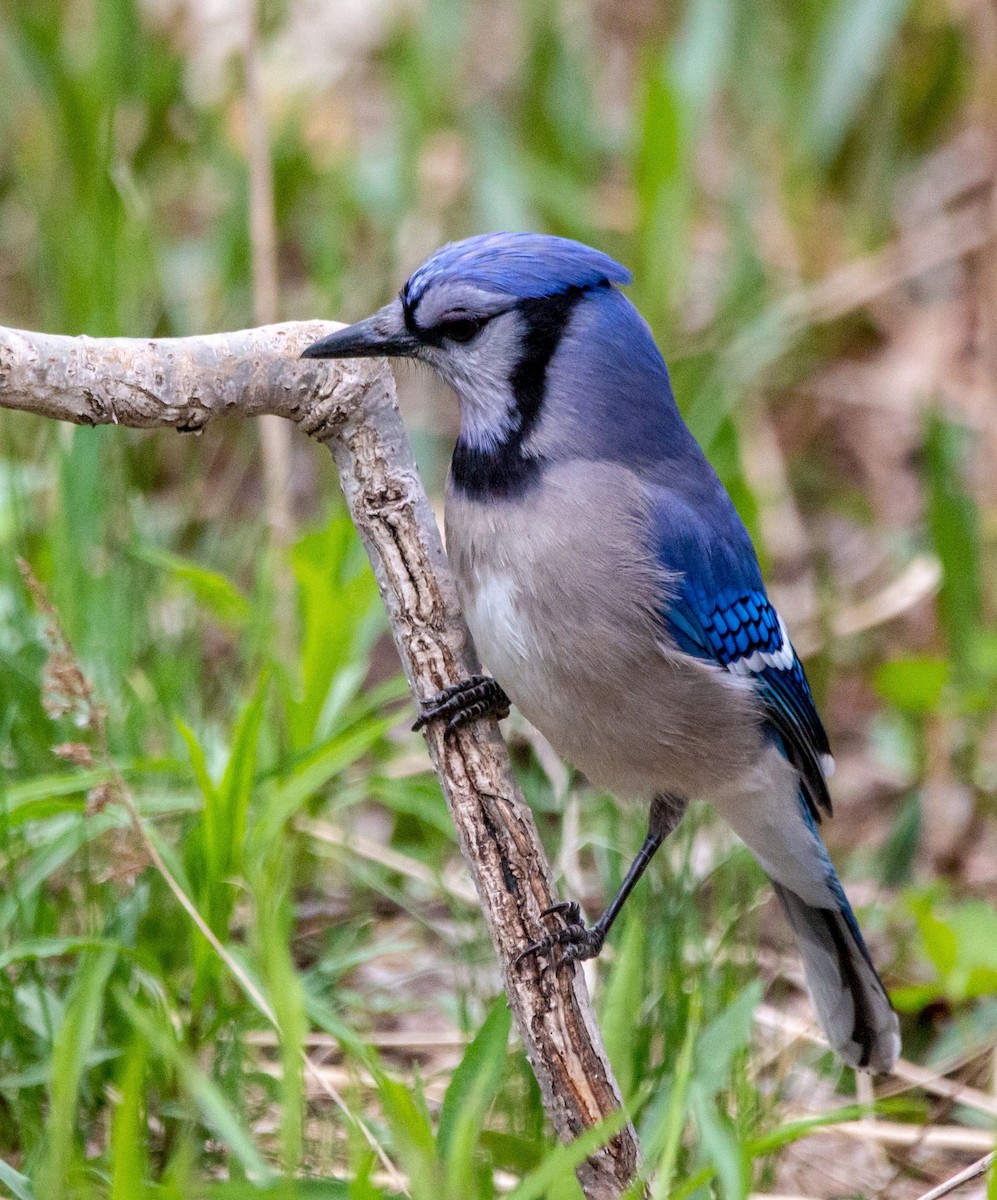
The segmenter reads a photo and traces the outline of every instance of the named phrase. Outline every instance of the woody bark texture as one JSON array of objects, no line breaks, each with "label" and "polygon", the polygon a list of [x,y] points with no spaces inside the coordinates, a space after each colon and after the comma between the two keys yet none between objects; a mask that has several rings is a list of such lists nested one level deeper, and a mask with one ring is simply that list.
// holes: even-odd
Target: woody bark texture
[{"label": "woody bark texture", "polygon": [[[417,703],[480,669],[457,600],[435,518],[421,483],[398,408],[393,379],[384,362],[316,363],[297,359],[306,346],[339,326],[311,321],[197,338],[148,340],[73,338],[0,329],[0,406],[81,424],[110,424],[195,431],[218,417],[276,414],[294,422],[331,451],[352,516],[371,562],[406,676]],[[445,737],[440,723],[431,723],[424,733],[502,968],[506,992],[549,1116],[560,1138],[566,1143],[618,1110],[621,1099],[598,1030],[580,966],[576,962],[554,970],[533,956],[517,966],[517,954],[546,930],[540,914],[554,902],[553,881],[530,810],[512,776],[506,748],[494,720],[486,718]],[[589,1200],[610,1200],[623,1194],[637,1173],[638,1150],[633,1127],[627,1124],[577,1172]]]}]

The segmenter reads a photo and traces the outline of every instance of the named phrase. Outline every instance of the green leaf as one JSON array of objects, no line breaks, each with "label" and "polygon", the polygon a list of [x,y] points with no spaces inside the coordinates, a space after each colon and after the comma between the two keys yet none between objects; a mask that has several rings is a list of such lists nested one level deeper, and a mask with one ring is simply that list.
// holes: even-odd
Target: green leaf
[{"label": "green leaf", "polygon": [[538,1200],[554,1188],[573,1178],[575,1170],[589,1157],[610,1141],[628,1121],[628,1112],[624,1109],[620,1109],[580,1135],[571,1144],[557,1146],[547,1155],[541,1165],[520,1182],[508,1195],[506,1200]]},{"label": "green leaf", "polygon": [[917,904],[914,911],[925,952],[932,962],[940,978],[944,980],[951,976],[957,962],[959,950],[956,936],[952,929],[935,915],[930,906],[930,901]]},{"label": "green leaf", "polygon": [[186,744],[195,779],[202,794],[205,805],[217,803],[217,789],[208,769],[206,757],[196,735],[188,725],[179,718],[175,720],[175,726]]},{"label": "green leaf", "polygon": [[[997,912],[985,902],[975,900],[944,907],[938,902],[937,891],[910,898],[909,903],[916,919],[924,951],[934,966],[945,997],[957,1003],[994,994],[997,989]],[[910,992],[903,1000],[908,1003],[918,995]]]},{"label": "green leaf", "polygon": [[177,1043],[173,1031],[147,1009],[143,1008],[122,988],[116,988],[115,999],[137,1031],[162,1060],[175,1071],[183,1088],[195,1103],[206,1125],[229,1147],[238,1163],[252,1179],[265,1183],[276,1179],[275,1173],[261,1156],[250,1135],[240,1124],[238,1118],[221,1090]]},{"label": "green leaf", "polygon": [[306,990],[304,997],[305,1010],[308,1017],[317,1027],[337,1040],[343,1050],[353,1055],[357,1061],[370,1070],[373,1066],[372,1056],[366,1043],[347,1025],[336,1015],[324,1000]]},{"label": "green leaf", "polygon": [[0,929],[7,928],[28,899],[40,890],[52,876],[62,868],[82,846],[96,840],[109,830],[122,827],[127,823],[127,817],[120,811],[106,810],[91,817],[75,819],[70,827],[55,835],[28,860],[26,868],[18,880],[16,889],[11,891],[0,900]]},{"label": "green leaf", "polygon": [[52,1052],[49,1076],[49,1110],[46,1122],[45,1156],[38,1170],[40,1196],[61,1196],[70,1193],[69,1179],[73,1153],[78,1131],[76,1108],[79,1090],[88,1057],[97,1037],[107,981],[116,959],[116,949],[109,947],[86,954],[81,960],[62,1022],[58,1030]]},{"label": "green leaf", "polygon": [[113,1165],[111,1177],[110,1200],[133,1200],[143,1194],[147,1162],[146,1149],[148,1134],[144,1112],[144,1087],[146,1067],[146,1048],[141,1039],[136,1038],[125,1060],[118,1084],[120,1099],[113,1111],[111,1123],[110,1152]]},{"label": "green leaf", "polygon": [[119,944],[111,940],[96,938],[74,938],[70,937],[54,938],[39,937],[26,939],[10,946],[0,954],[0,971],[5,970],[14,962],[41,960],[100,949],[112,949],[116,952],[120,951]]},{"label": "green leaf", "polygon": [[[851,1105],[814,1117],[790,1122],[746,1143],[744,1149],[745,1156],[750,1161],[776,1152],[784,1147],[809,1136],[817,1129],[869,1117],[868,1106]],[[668,1200],[686,1200],[698,1193],[717,1175],[717,1166],[712,1164],[697,1171],[673,1189]],[[912,1115],[911,1105],[892,1101],[881,1101],[874,1106],[874,1111],[878,1114]]]},{"label": "green leaf", "polygon": [[630,1100],[639,1079],[638,1065],[634,1060],[633,1024],[644,998],[644,976],[646,941],[643,921],[636,916],[629,916],[626,922],[623,937],[613,963],[605,991],[599,1025],[603,1029],[606,1050],[625,1100]]},{"label": "green leaf", "polygon": [[27,1177],[19,1173],[0,1158],[0,1182],[8,1188],[16,1200],[35,1200],[35,1195],[32,1189],[30,1181]]},{"label": "green leaf", "polygon": [[441,1108],[437,1136],[438,1155],[447,1167],[450,1195],[471,1196],[473,1189],[473,1158],[485,1116],[498,1091],[507,1057],[511,1015],[504,993],[500,993],[493,1003],[481,1028],[466,1050],[448,1085]]},{"label": "green leaf", "polygon": [[879,695],[902,711],[918,714],[929,714],[938,710],[945,687],[949,680],[950,668],[948,660],[929,655],[901,655],[882,665],[875,674],[875,686]]},{"label": "green leaf", "polygon": [[[282,1178],[271,1184],[263,1186],[243,1180],[210,1181],[200,1180],[193,1183],[192,1200],[357,1200],[353,1187],[353,1180],[331,1179],[327,1180]],[[371,1200],[379,1200],[385,1194],[378,1189],[372,1189],[363,1195]]]},{"label": "green leaf", "polygon": [[258,741],[264,713],[270,679],[269,671],[265,670],[258,677],[253,696],[244,709],[236,725],[229,759],[222,779],[219,785],[221,834],[228,848],[219,860],[225,862],[225,870],[239,870],[245,837],[247,814],[256,774]]},{"label": "green leaf", "polygon": [[542,1160],[542,1144],[532,1137],[486,1129],[482,1131],[480,1140],[490,1159],[495,1166],[523,1175],[537,1168]]},{"label": "green leaf", "polygon": [[283,1167],[288,1176],[296,1175],[303,1151],[304,1097],[302,1063],[308,1023],[305,1011],[304,990],[291,953],[293,938],[293,907],[289,900],[290,858],[285,839],[277,839],[272,856],[252,874],[252,886],[256,909],[253,938],[261,973],[277,1019],[282,1063],[280,1082]]},{"label": "green leaf", "polygon": [[392,1146],[397,1152],[402,1165],[409,1176],[412,1195],[428,1197],[444,1195],[442,1165],[437,1155],[428,1113],[421,1092],[393,1080],[381,1070],[375,1070],[375,1076],[383,1108],[392,1136]]},{"label": "green leaf", "polygon": [[879,878],[886,887],[898,887],[910,881],[920,840],[923,813],[921,796],[915,792],[907,798],[895,819],[888,839],[879,854],[880,863]]},{"label": "green leaf", "polygon": [[369,751],[396,724],[396,717],[373,718],[369,717],[354,726],[343,731],[315,748],[298,760],[278,789],[278,804],[284,821],[324,786]]},{"label": "green leaf", "polygon": [[935,550],[942,564],[943,576],[939,597],[939,609],[959,682],[968,687],[976,675],[975,650],[981,625],[982,597],[979,513],[962,480],[969,431],[934,413],[929,420],[925,446],[929,486],[929,523]]},{"label": "green leaf", "polygon": [[888,60],[888,50],[898,35],[908,8],[909,0],[834,0],[822,6],[823,20],[813,45],[810,92],[805,107],[800,110],[806,147],[819,163],[825,164],[837,153],[874,81]]},{"label": "green leaf", "polygon": [[944,995],[945,989],[936,983],[894,987],[890,989],[890,1000],[896,1010],[901,1013],[919,1013],[939,999],[940,995]]},{"label": "green leaf", "polygon": [[369,781],[369,795],[396,813],[414,816],[421,822],[432,827],[452,842],[456,842],[456,835],[453,823],[448,811],[436,776],[428,773],[423,775],[411,776],[399,779],[375,777]]},{"label": "green leaf", "polygon": [[708,114],[710,103],[722,86],[729,70],[735,27],[736,9],[730,0],[690,0],[684,7],[682,24],[676,37],[669,45],[675,83],[690,111],[698,121]]},{"label": "green leaf", "polygon": [[754,1013],[761,1000],[762,988],[760,981],[755,981],[744,989],[706,1029],[700,1037],[696,1046],[694,1075],[697,1085],[712,1096],[728,1085],[734,1057],[748,1046],[752,1029]]},{"label": "green leaf", "polygon": [[948,924],[957,946],[957,961],[949,983],[955,1000],[997,995],[997,911],[986,902],[973,900],[959,905],[948,917]]},{"label": "green leaf", "polygon": [[[0,1075],[0,1088],[5,1092],[15,1092],[21,1089],[30,1089],[46,1085],[50,1082],[51,1062],[46,1060],[18,1072]],[[84,1074],[96,1067],[120,1057],[120,1050],[113,1048],[94,1048],[87,1053],[84,1063]],[[49,1008],[55,1012],[57,1005],[47,996]]]},{"label": "green leaf", "polygon": [[[293,548],[292,564],[301,599],[302,636],[300,694],[288,699],[288,713],[295,748],[305,748],[329,733],[321,726],[331,690],[340,672],[356,663],[363,655],[376,628],[383,622],[383,613],[378,603],[376,584],[350,518],[339,511],[324,529],[304,536]],[[362,671],[351,675],[356,686],[362,681]]]},{"label": "green leaf", "polygon": [[[103,767],[42,776],[11,784],[3,789],[3,801],[4,819],[11,827],[24,820],[40,818],[64,811],[81,811],[81,804],[59,803],[66,797],[83,796],[94,787],[107,781],[112,774],[109,770]],[[118,770],[124,772],[131,767],[118,764]]]},{"label": "green leaf", "polygon": [[718,1111],[712,1098],[697,1082],[690,1091],[691,1108],[696,1122],[702,1151],[715,1165],[724,1200],[743,1200],[747,1197],[750,1180],[735,1136],[730,1126],[729,1120]]},{"label": "green leaf", "polygon": [[651,1191],[652,1200],[663,1200],[671,1195],[671,1188],[681,1145],[682,1134],[686,1124],[695,1056],[694,1052],[702,1015],[702,992],[697,988],[690,998],[685,1034],[676,1064],[664,1117],[654,1135],[654,1142],[661,1147],[656,1166],[656,1174]]},{"label": "green leaf", "polygon": [[248,623],[251,613],[249,601],[226,577],[219,572],[202,566],[171,552],[159,548],[141,547],[135,551],[137,557],[165,570],[180,584],[188,588],[200,606],[217,618],[223,624],[232,628],[240,628]]}]

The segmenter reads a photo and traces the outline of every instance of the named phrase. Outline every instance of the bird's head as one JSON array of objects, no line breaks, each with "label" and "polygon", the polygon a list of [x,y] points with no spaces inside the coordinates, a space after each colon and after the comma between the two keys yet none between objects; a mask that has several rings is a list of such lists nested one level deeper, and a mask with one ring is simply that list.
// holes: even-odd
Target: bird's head
[{"label": "bird's head", "polygon": [[597,250],[566,238],[530,233],[495,233],[444,246],[416,270],[396,299],[369,317],[306,348],[305,359],[406,357],[424,362],[452,385],[461,409],[461,426],[450,477],[459,490],[485,496],[513,496],[538,478],[547,464],[569,457],[634,464],[663,462],[690,438],[674,402],[667,369],[646,322],[614,284],[630,283],[630,272]]},{"label": "bird's head", "polygon": [[630,281],[629,272],[603,253],[569,239],[530,233],[498,233],[478,236],[443,247],[419,267],[406,282],[398,298],[368,318],[336,332],[306,348],[302,357],[321,358],[393,356],[417,359],[433,368],[456,391],[461,411],[461,435],[454,467],[457,472],[463,454],[475,470],[498,457],[506,469],[529,458],[527,443],[543,404],[548,366],[581,301]]}]

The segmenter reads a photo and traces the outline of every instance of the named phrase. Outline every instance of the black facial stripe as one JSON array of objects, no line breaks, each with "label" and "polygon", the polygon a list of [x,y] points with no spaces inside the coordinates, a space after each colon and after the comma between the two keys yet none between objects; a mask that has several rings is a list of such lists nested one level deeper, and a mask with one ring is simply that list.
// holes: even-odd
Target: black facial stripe
[{"label": "black facial stripe", "polygon": [[422,332],[415,319],[414,309],[410,303],[407,293],[403,291],[400,296],[402,307],[403,319],[406,330],[410,333],[417,336],[421,336]]},{"label": "black facial stripe", "polygon": [[510,381],[518,417],[517,425],[494,450],[483,450],[458,441],[451,464],[451,477],[455,486],[468,495],[508,495],[522,490],[538,477],[544,464],[541,458],[524,454],[523,444],[535,425],[543,406],[547,368],[567,327],[573,309],[583,296],[585,288],[571,287],[552,296],[522,299],[515,307],[523,319],[524,327],[522,352],[512,373]]},{"label": "black facial stripe", "polygon": [[522,354],[512,374],[511,384],[520,419],[518,438],[520,443],[525,439],[538,419],[543,403],[547,368],[567,327],[571,312],[583,295],[583,288],[572,287],[554,296],[524,299],[517,307],[526,325]]}]

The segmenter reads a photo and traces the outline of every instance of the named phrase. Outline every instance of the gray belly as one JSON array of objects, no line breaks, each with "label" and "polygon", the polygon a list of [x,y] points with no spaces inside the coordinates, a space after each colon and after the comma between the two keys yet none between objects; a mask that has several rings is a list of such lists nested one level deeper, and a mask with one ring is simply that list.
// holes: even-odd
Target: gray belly
[{"label": "gray belly", "polygon": [[563,756],[598,785],[621,794],[643,796],[668,791],[691,798],[712,796],[727,789],[757,758],[761,747],[756,703],[747,683],[718,667],[693,660],[668,643],[657,611],[669,582],[644,549],[645,501],[638,481],[600,464],[584,463],[553,467],[543,488],[517,501],[479,503],[447,495],[447,542],[461,603],[481,658],[515,704]]}]

